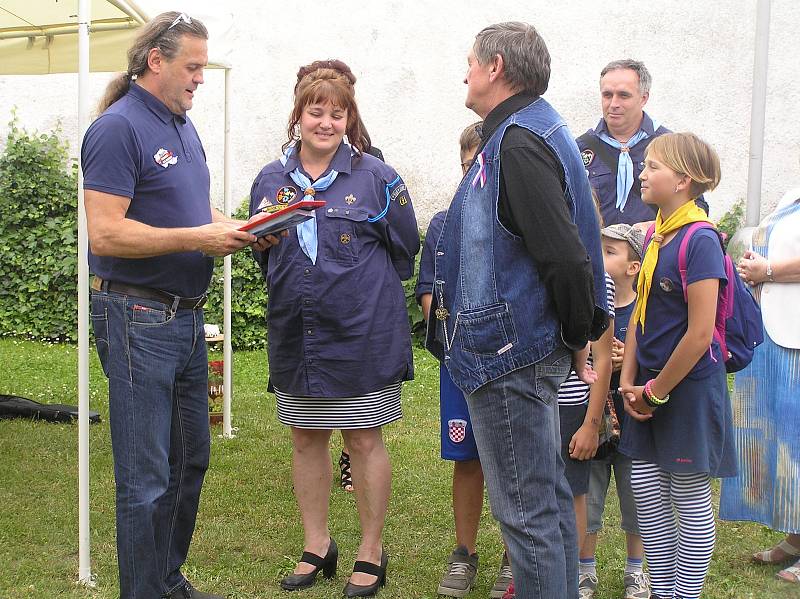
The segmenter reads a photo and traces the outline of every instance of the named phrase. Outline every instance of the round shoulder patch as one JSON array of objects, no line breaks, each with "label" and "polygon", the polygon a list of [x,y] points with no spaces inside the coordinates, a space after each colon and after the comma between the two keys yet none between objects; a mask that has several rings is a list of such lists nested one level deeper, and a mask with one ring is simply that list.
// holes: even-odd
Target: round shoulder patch
[{"label": "round shoulder patch", "polygon": [[592,150],[587,148],[581,152],[581,156],[584,166],[587,167],[591,164],[593,160],[595,155]]}]

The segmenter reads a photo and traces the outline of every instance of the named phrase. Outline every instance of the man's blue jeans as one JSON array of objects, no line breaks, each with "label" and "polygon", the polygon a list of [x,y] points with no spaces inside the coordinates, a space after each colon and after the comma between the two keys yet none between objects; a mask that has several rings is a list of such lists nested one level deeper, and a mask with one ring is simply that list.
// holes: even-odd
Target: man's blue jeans
[{"label": "man's blue jeans", "polygon": [[209,460],[210,438],[208,422],[207,355],[204,338],[202,309],[174,309],[161,303],[113,293],[93,292],[91,315],[98,353],[109,384],[110,420],[116,490],[117,544],[121,599],[156,599],[178,587],[185,580],[180,569],[186,558],[194,529],[201,488]]},{"label": "man's blue jeans", "polygon": [[564,472],[564,465],[560,455],[560,439],[557,397],[558,388],[570,371],[571,355],[562,347],[535,364],[512,372],[481,387],[466,397],[493,514],[500,524],[509,552],[516,596],[522,599],[576,599],[578,595],[578,552],[573,500]]}]

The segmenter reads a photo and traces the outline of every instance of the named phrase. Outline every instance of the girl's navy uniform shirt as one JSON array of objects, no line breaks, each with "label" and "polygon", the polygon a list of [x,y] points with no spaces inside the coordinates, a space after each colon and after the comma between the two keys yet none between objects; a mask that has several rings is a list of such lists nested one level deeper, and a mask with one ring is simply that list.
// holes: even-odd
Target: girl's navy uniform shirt
[{"label": "girl's navy uniform shirt", "polygon": [[[668,244],[660,248],[658,261],[654,274],[647,305],[645,331],[643,335],[640,324],[636,325],[637,343],[637,356],[640,367],[656,371],[662,369],[688,328],[688,307],[684,297],[678,263],[678,250],[688,227],[683,227]],[[693,234],[688,244],[686,257],[687,275],[687,285],[705,279],[720,278],[720,285],[727,284],[722,250],[717,233],[709,229],[700,229]],[[713,339],[710,350],[705,352],[686,377],[693,379],[700,379],[708,375],[717,363],[723,363],[719,344]]]},{"label": "girl's navy uniform shirt", "polygon": [[[353,156],[349,145],[341,143],[329,167],[340,174],[326,191],[318,191],[314,199],[326,201],[326,206],[317,210],[318,254],[314,265],[299,246],[296,228],[289,228],[289,236],[265,252],[253,252],[264,275],[269,295],[267,315],[270,387],[292,395],[318,397],[346,397],[374,392],[396,382],[414,378],[410,331],[402,281],[413,276],[415,256],[419,250],[419,234],[412,204],[404,182],[391,167],[370,155]],[[301,164],[293,152],[284,165],[278,160],[265,166],[253,182],[250,201],[250,215],[269,205],[290,204],[302,200],[303,192],[288,175]]]}]

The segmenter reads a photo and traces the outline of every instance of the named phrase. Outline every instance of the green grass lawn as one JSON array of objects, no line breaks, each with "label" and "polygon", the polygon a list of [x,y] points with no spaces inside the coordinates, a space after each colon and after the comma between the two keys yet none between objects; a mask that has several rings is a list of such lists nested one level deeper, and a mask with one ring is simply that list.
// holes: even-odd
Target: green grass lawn
[{"label": "green grass lawn", "polygon": [[[0,598],[112,598],[118,596],[114,534],[114,493],[106,382],[92,351],[90,400],[92,409],[100,411],[104,422],[91,426],[91,534],[92,570],[98,579],[95,590],[77,585],[77,426],[21,421],[0,421]],[[195,535],[185,573],[200,589],[216,591],[230,598],[287,598],[277,580],[291,569],[302,550],[302,533],[291,487],[289,432],[277,421],[273,397],[265,392],[267,365],[263,352],[243,352],[235,354],[233,423],[238,430],[234,439],[221,439],[219,426],[213,430],[212,462],[205,483]],[[439,459],[437,362],[421,350],[416,350],[416,380],[404,387],[404,419],[386,428],[385,434],[393,465],[393,492],[384,540],[390,556],[387,587],[379,596],[387,598],[433,598],[453,541],[450,490],[451,465]],[[773,579],[778,567],[758,567],[748,562],[750,552],[775,544],[781,536],[754,524],[722,523],[704,598],[765,598],[800,597],[800,588]],[[52,403],[77,403],[77,348],[0,338],[0,391]],[[291,597],[340,597],[358,545],[358,526],[353,497],[334,486],[331,503],[331,530],[340,547],[340,570],[336,577]],[[616,499],[611,496],[598,557],[600,580],[599,599],[622,597],[621,574],[625,557]],[[487,597],[499,564],[502,548],[499,531],[486,507],[479,538],[480,564],[477,587],[469,597]],[[331,447],[332,459],[338,456],[338,434]]]}]

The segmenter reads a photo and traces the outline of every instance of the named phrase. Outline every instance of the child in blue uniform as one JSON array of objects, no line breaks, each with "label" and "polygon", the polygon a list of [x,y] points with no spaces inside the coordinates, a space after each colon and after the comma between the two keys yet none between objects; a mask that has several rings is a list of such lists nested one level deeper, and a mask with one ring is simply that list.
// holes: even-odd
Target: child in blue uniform
[{"label": "child in blue uniform", "polygon": [[[456,539],[456,547],[448,559],[448,568],[437,590],[440,595],[462,597],[470,592],[477,572],[478,560],[476,541],[484,494],[484,479],[465,398],[462,392],[452,381],[444,364],[440,367],[441,457],[454,462],[452,489]],[[445,221],[446,211],[441,211],[433,217],[427,230],[425,242],[422,252],[416,295],[427,321],[429,314],[433,284],[435,247]],[[482,123],[478,122],[467,127],[460,135],[461,170],[466,173],[481,142],[477,129]],[[511,582],[511,569],[504,553],[500,572],[489,597],[501,598]]]},{"label": "child in blue uniform", "polygon": [[720,176],[719,160],[715,151],[692,133],[659,136],[650,144],[641,176],[643,200],[658,207],[654,236],[646,249],[637,288],[638,298],[630,323],[620,381],[627,416],[619,450],[633,459],[632,482],[640,528],[650,573],[654,598],[691,599],[700,597],[714,548],[715,526],[711,500],[711,477],[730,477],[737,472],[732,442],[732,418],[723,355],[713,337],[719,288],[726,283],[721,243],[715,231],[703,228],[694,233],[687,247],[687,300],[684,296],[678,264],[679,247],[689,224],[708,219],[692,200],[718,184]]},{"label": "child in blue uniform", "polygon": [[[643,571],[643,549],[637,521],[636,508],[631,487],[631,459],[617,451],[619,436],[614,436],[602,444],[591,462],[589,485],[587,497],[587,526],[585,540],[581,546],[579,567],[581,599],[593,599],[598,582],[595,555],[597,543],[597,533],[602,526],[605,503],[613,469],[621,515],[621,527],[626,533],[627,557],[624,574],[625,599],[649,599],[650,591],[647,576]],[[619,373],[622,363],[628,326],[636,301],[635,283],[642,261],[644,234],[638,229],[627,224],[614,224],[601,230],[605,270],[612,279],[615,287],[614,308],[615,312],[612,353],[612,370],[610,392],[617,424],[622,426],[624,413],[622,398],[618,391],[619,385]]]}]

